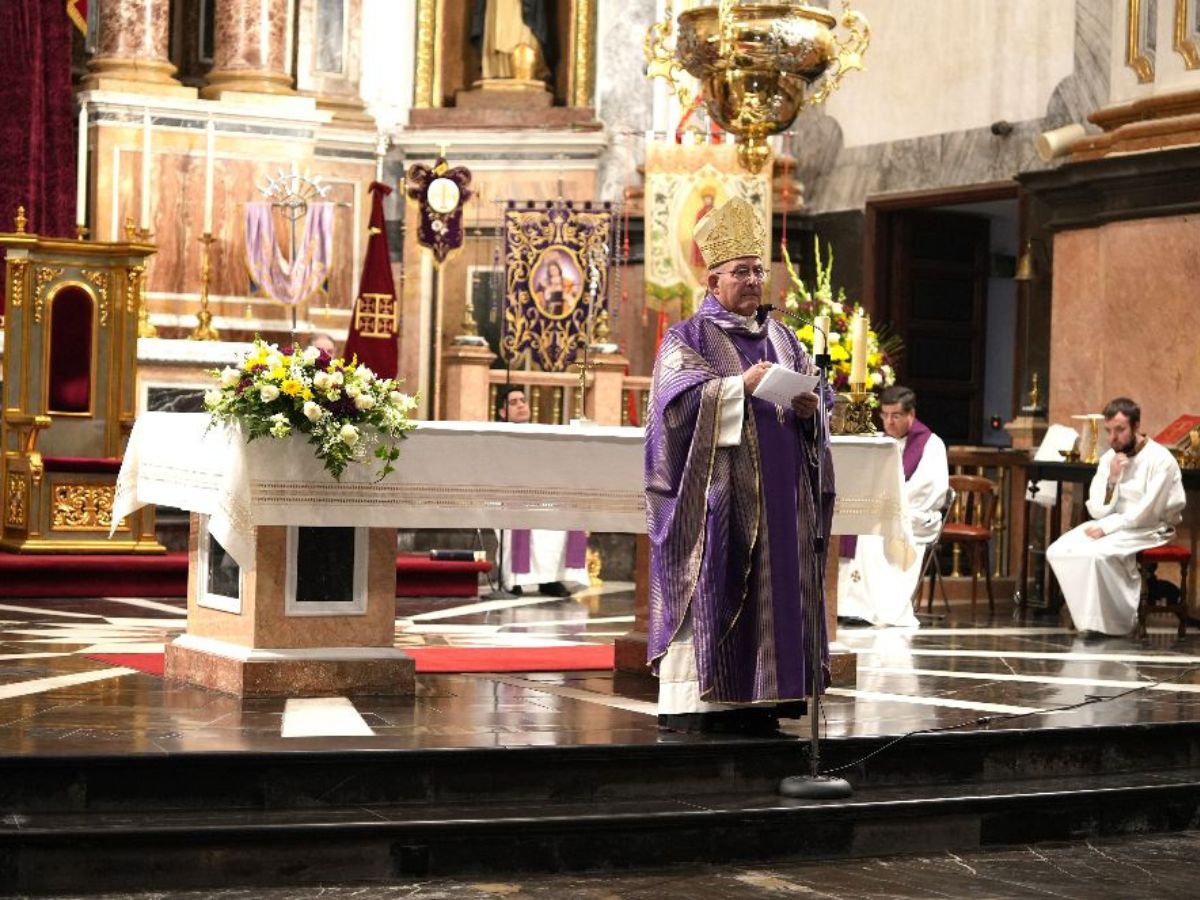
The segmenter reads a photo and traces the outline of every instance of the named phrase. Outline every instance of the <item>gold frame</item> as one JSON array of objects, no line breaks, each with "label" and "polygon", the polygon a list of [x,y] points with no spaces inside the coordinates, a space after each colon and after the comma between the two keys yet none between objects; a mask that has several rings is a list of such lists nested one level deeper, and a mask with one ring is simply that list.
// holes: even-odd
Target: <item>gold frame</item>
[{"label": "gold frame", "polygon": [[[417,0],[415,19],[417,38],[413,107],[419,109],[442,106],[441,74],[444,0]],[[572,107],[594,107],[595,81],[594,50],[597,0],[572,0],[573,10],[571,20],[569,52],[573,61],[568,81],[567,97]]]},{"label": "gold frame", "polygon": [[1135,72],[1139,83],[1151,83],[1154,79],[1154,65],[1152,60],[1142,53],[1142,24],[1141,20],[1142,0],[1127,0],[1127,19],[1125,64]]},{"label": "gold frame", "polygon": [[1191,12],[1190,0],[1175,0],[1175,8],[1173,42],[1173,49],[1183,58],[1185,69],[1190,70],[1200,68],[1200,46],[1197,42],[1197,29],[1195,19]]}]

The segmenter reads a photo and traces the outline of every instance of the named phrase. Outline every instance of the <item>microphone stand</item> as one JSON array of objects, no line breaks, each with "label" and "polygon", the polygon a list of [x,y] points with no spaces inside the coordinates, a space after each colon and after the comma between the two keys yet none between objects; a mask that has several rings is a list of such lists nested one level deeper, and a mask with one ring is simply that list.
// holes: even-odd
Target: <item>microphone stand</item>
[{"label": "microphone stand", "polygon": [[[810,772],[805,775],[787,776],[780,781],[778,792],[785,797],[810,800],[843,799],[852,796],[852,788],[845,779],[820,774],[820,708],[822,666],[821,615],[825,593],[825,566],[826,538],[824,534],[825,518],[823,491],[823,462],[825,441],[828,434],[828,416],[824,393],[827,388],[827,373],[830,362],[830,355],[826,352],[814,357],[818,378],[819,401],[814,421],[814,438],[818,451],[816,455],[814,500],[815,524],[812,546],[812,563],[816,592],[809,605],[809,624],[811,671],[810,742]],[[757,315],[763,323],[771,311],[776,310],[793,321],[809,325],[787,309],[765,305],[759,307]],[[828,334],[824,344],[828,348]]]}]

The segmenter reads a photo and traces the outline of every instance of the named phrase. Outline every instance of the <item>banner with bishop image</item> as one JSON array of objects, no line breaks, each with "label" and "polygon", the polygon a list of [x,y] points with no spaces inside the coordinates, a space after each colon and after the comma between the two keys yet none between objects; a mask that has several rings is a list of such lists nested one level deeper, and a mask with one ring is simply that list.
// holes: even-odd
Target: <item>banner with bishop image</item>
[{"label": "banner with bishop image", "polygon": [[756,210],[771,247],[771,167],[769,163],[760,174],[747,173],[738,163],[735,144],[700,144],[649,143],[647,147],[644,208],[646,241],[645,284],[646,303],[649,308],[662,312],[674,303],[678,303],[680,319],[690,317],[706,292],[707,270],[693,235],[695,228],[708,212],[736,196],[745,200]]},{"label": "banner with bishop image", "polygon": [[511,200],[505,213],[504,225],[506,253],[505,266],[506,292],[500,355],[511,365],[519,366],[528,363],[543,371],[566,372],[582,345],[590,342],[597,317],[607,308],[607,271],[611,241],[612,213],[608,204],[595,208],[588,202],[579,207],[569,201],[538,205],[531,202],[521,206]]}]

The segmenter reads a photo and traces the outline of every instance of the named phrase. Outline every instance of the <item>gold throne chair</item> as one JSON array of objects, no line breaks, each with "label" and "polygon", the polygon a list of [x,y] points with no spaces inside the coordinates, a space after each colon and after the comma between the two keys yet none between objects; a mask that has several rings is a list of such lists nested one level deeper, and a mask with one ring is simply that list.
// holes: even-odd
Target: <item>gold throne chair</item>
[{"label": "gold throne chair", "polygon": [[3,514],[0,549],[25,553],[162,553],[165,549],[155,540],[153,507],[148,507],[121,521],[110,541],[108,537],[117,474],[135,412],[137,328],[146,259],[155,252],[155,246],[138,242],[104,243],[41,237],[24,232],[24,215],[19,211],[15,233],[0,233],[0,245],[6,249],[3,379],[2,464]]}]

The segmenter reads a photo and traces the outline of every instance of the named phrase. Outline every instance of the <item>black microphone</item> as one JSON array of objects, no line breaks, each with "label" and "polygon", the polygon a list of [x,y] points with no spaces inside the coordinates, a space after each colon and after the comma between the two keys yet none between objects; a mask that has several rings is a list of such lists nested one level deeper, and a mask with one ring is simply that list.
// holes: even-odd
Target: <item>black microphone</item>
[{"label": "black microphone", "polygon": [[755,317],[756,322],[760,327],[764,324],[770,313],[776,308],[771,304],[761,304],[756,308]]}]

